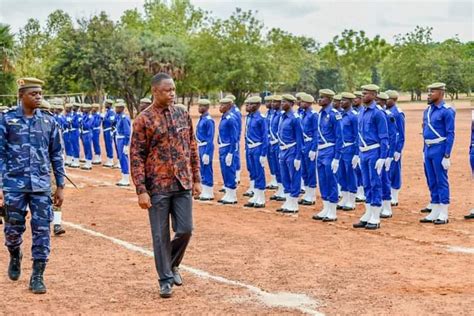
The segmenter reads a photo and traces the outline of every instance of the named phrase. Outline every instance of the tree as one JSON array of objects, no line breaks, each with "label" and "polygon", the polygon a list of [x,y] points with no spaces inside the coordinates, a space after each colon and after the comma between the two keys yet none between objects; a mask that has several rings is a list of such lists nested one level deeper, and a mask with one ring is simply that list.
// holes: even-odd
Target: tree
[{"label": "tree", "polygon": [[[4,24],[0,24],[0,95],[8,94],[12,94],[15,90],[14,71],[14,60],[15,56],[14,51],[14,38],[9,26]],[[14,98],[8,97],[0,97],[0,102],[5,104],[13,102]]]}]

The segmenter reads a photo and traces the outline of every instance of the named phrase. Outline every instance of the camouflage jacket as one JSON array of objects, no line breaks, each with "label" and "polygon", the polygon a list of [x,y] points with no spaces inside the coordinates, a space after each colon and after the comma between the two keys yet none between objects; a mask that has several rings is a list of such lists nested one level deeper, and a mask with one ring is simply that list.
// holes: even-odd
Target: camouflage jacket
[{"label": "camouflage jacket", "polygon": [[20,105],[16,110],[11,110],[0,116],[0,172],[2,175],[2,180],[0,184],[0,190],[12,192],[45,192],[51,190],[51,182],[50,169],[52,168],[56,181],[59,187],[64,185],[64,169],[61,143],[59,129],[52,115],[44,113],[37,109],[31,119],[27,119],[23,114],[23,109]]}]

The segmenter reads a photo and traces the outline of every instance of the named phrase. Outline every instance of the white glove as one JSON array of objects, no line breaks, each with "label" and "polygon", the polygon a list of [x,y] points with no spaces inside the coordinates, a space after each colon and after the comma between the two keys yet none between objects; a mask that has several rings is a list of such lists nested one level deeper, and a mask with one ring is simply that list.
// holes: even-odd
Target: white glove
[{"label": "white glove", "polygon": [[123,149],[123,154],[128,155],[129,153],[129,146],[124,146]]},{"label": "white glove", "polygon": [[334,174],[337,173],[337,172],[339,168],[339,160],[337,159],[333,159],[331,163],[331,167],[332,171]]},{"label": "white glove", "polygon": [[300,168],[301,166],[301,160],[294,160],[294,166],[297,172]]},{"label": "white glove", "polygon": [[233,155],[230,153],[228,153],[225,158],[225,163],[227,167],[230,167],[232,164]]},{"label": "white glove", "polygon": [[310,160],[310,161],[314,161],[316,158],[316,152],[314,151],[310,151],[308,154],[308,156]]},{"label": "white glove", "polygon": [[352,168],[355,169],[360,162],[360,159],[358,155],[354,155],[356,156],[353,156],[352,161]]},{"label": "white glove", "polygon": [[202,159],[204,165],[208,165],[210,163],[210,159],[209,155],[205,154],[204,154],[202,158]]},{"label": "white glove", "polygon": [[260,156],[259,160],[262,167],[265,168],[265,165],[267,161],[267,157],[265,156]]},{"label": "white glove", "polygon": [[394,155],[394,160],[395,162],[399,161],[401,157],[401,153],[399,152],[395,152]]},{"label": "white glove", "polygon": [[450,162],[450,158],[443,158],[441,163],[444,169],[447,170],[449,169],[451,164]]},{"label": "white glove", "polygon": [[72,118],[71,117],[67,117],[66,121],[69,122],[73,121],[72,120]]},{"label": "white glove", "polygon": [[384,166],[385,162],[385,161],[386,160],[381,158],[377,160],[375,165],[375,169],[376,169],[378,175],[380,175]]},{"label": "white glove", "polygon": [[391,164],[393,160],[393,158],[387,158],[385,161],[385,170],[388,172],[390,169]]}]

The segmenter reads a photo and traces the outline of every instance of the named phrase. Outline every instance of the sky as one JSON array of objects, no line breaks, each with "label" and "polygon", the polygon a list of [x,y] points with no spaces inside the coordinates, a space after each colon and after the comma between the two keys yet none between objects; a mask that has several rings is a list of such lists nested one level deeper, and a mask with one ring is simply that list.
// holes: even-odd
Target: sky
[{"label": "sky", "polygon": [[[457,35],[462,41],[472,41],[474,32],[473,12],[474,8],[473,1],[459,0],[441,0],[429,1],[425,0],[373,1],[349,0],[318,0],[252,0],[190,0],[194,5],[210,12],[213,16],[224,19],[230,16],[237,6],[245,10],[256,10],[258,18],[262,20],[267,28],[279,28],[297,35],[304,35],[312,38],[324,44],[346,29],[364,30],[370,38],[378,34],[390,42],[394,42],[394,36],[412,31],[416,25],[433,27],[433,37],[435,41],[441,41]],[[16,32],[32,17],[44,22],[49,13],[57,9],[62,9],[75,18],[93,15],[101,11],[106,11],[112,19],[117,20],[125,10],[137,8],[141,13],[144,0],[0,0],[0,23],[10,24],[12,31]]]}]

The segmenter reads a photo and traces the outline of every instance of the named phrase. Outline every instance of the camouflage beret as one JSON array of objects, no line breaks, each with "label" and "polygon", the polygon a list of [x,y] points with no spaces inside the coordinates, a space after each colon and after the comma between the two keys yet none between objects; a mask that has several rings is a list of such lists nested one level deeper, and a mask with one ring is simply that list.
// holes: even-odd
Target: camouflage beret
[{"label": "camouflage beret", "polygon": [[388,94],[384,92],[381,92],[377,94],[377,98],[384,100],[388,100],[389,98]]},{"label": "camouflage beret", "polygon": [[70,103],[66,103],[65,106],[65,108],[72,108],[73,105]]},{"label": "camouflage beret", "polygon": [[100,104],[96,103],[93,103],[91,106],[91,108],[100,108]]},{"label": "camouflage beret", "polygon": [[81,103],[81,108],[88,109],[92,108],[92,105],[87,103],[83,103],[82,105]]},{"label": "camouflage beret", "polygon": [[116,102],[119,103],[125,103],[125,100],[123,99],[117,99]]},{"label": "camouflage beret", "polygon": [[103,102],[106,103],[112,104],[115,102],[111,99],[107,99]]},{"label": "camouflage beret", "polygon": [[301,99],[301,97],[305,94],[307,93],[304,92],[299,92],[295,94],[295,96],[297,99]]},{"label": "camouflage beret", "polygon": [[31,77],[27,77],[25,78],[21,78],[17,80],[18,90],[28,88],[40,88],[44,85],[44,81],[41,80],[36,78]]},{"label": "camouflage beret", "polygon": [[362,91],[354,91],[353,94],[357,97],[362,97]]},{"label": "camouflage beret", "polygon": [[323,89],[319,90],[319,96],[333,97],[335,96],[335,92],[330,89]]},{"label": "camouflage beret", "polygon": [[253,96],[248,98],[248,103],[261,103],[262,101],[261,97],[259,96]]},{"label": "camouflage beret", "polygon": [[352,93],[348,92],[342,92],[341,95],[342,98],[351,99],[355,99],[356,97],[356,95]]},{"label": "camouflage beret", "polygon": [[366,84],[368,85],[364,85],[361,87],[363,90],[372,91],[378,92],[380,88],[378,88],[380,87],[374,84]]},{"label": "camouflage beret", "polygon": [[315,102],[314,101],[314,97],[310,95],[305,93],[300,96],[301,101],[311,103]]},{"label": "camouflage beret", "polygon": [[140,103],[152,103],[152,101],[148,98],[142,98],[141,100],[140,98]]},{"label": "camouflage beret", "polygon": [[64,109],[63,105],[59,104],[55,104],[54,106],[53,104],[53,109],[63,110]]},{"label": "camouflage beret", "polygon": [[210,101],[207,99],[199,99],[198,101],[198,105],[210,105]]},{"label": "camouflage beret", "polygon": [[267,101],[273,101],[273,96],[272,95],[268,95],[266,96],[265,96],[264,100]]},{"label": "camouflage beret", "polygon": [[297,101],[297,100],[293,95],[289,94],[283,94],[282,97],[282,99],[293,102]]},{"label": "camouflage beret", "polygon": [[222,103],[226,104],[227,103],[233,103],[233,100],[229,98],[223,98],[222,100],[221,98],[219,102]]},{"label": "camouflage beret", "polygon": [[122,99],[118,99],[116,103],[114,105],[115,109],[117,107],[125,107],[126,105],[126,103],[124,102],[117,102]]},{"label": "camouflage beret", "polygon": [[387,90],[385,93],[388,95],[390,99],[397,99],[399,96],[398,92],[394,90]]},{"label": "camouflage beret", "polygon": [[234,95],[230,94],[229,94],[225,96],[225,99],[230,99],[233,103],[236,99],[236,97]]},{"label": "camouflage beret", "polygon": [[431,90],[445,90],[446,86],[446,84],[445,83],[437,82],[436,83],[430,84],[427,88]]}]

